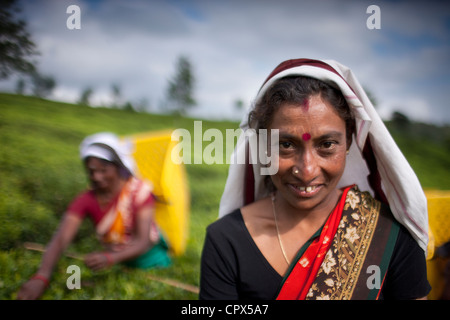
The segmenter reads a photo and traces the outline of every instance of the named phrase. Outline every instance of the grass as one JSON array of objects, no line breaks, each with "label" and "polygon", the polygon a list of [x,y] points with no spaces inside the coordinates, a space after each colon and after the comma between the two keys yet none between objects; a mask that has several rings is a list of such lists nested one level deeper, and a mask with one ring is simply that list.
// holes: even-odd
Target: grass
[{"label": "grass", "polygon": [[[78,156],[78,147],[84,136],[101,131],[110,131],[123,135],[172,128],[184,128],[192,132],[194,125],[194,119],[138,113],[128,111],[102,108],[93,108],[9,94],[0,94],[0,280],[0,299],[14,299],[19,288],[38,268],[42,256],[40,252],[26,250],[22,244],[27,241],[46,244],[54,232],[64,211],[74,196],[86,188],[87,179]],[[148,275],[177,280],[195,286],[199,286],[200,260],[206,226],[216,219],[221,195],[224,187],[228,171],[228,165],[186,165],[191,196],[190,234],[185,255],[174,258],[172,267],[147,271],[131,269],[118,265],[104,271],[93,273],[78,260],[64,256],[56,267],[52,281],[42,299],[197,299],[197,295],[150,279]],[[394,136],[421,180],[424,188],[449,189],[449,148],[442,143],[424,139],[423,136],[411,138],[391,125]],[[89,221],[85,221],[75,241],[67,251],[86,253],[100,248]],[[66,284],[68,276],[67,267],[74,264],[81,268],[81,290],[68,290]],[[207,128],[236,129],[238,123],[203,121],[203,133]]]},{"label": "grass", "polygon": [[[56,229],[60,219],[70,201],[87,186],[87,179],[78,156],[78,145],[86,135],[101,131],[111,131],[121,135],[125,135],[170,128],[183,128],[193,130],[194,119],[144,114],[120,110],[85,107],[8,94],[0,94],[0,137],[2,144],[0,155],[0,229],[0,299],[14,299],[21,284],[37,270],[41,259],[41,253],[23,249],[23,243],[28,241],[46,244]],[[218,206],[227,175],[228,165],[186,165],[191,195],[190,235],[186,252],[183,256],[174,258],[171,268],[147,271],[131,269],[119,265],[99,273],[93,273],[79,261],[65,257],[61,259],[56,269],[50,286],[42,299],[196,299],[198,295],[149,279],[148,275],[172,279],[193,285],[199,286],[199,263],[206,226],[217,218]],[[85,221],[74,243],[67,251],[85,253],[101,248],[95,238],[90,221]],[[70,290],[66,288],[67,267],[73,264],[80,266],[82,286],[80,290]],[[235,129],[238,124],[230,122],[213,122],[205,121],[203,131],[210,126],[224,131],[227,127]]]}]

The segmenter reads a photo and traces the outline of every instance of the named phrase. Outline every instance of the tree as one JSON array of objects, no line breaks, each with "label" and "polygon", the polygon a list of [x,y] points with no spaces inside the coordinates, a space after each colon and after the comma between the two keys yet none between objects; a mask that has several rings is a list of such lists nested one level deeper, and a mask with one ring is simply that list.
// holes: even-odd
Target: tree
[{"label": "tree", "polygon": [[26,24],[23,20],[17,19],[14,15],[20,11],[15,5],[15,0],[2,0],[0,8],[0,79],[6,79],[15,72],[30,74],[36,70],[35,63],[29,60],[30,57],[37,54],[36,47],[29,34],[26,29]]},{"label": "tree", "polygon": [[38,97],[42,98],[46,97],[51,94],[56,85],[56,81],[55,80],[52,76],[39,74],[38,72],[34,72],[31,77],[31,78],[33,85],[33,94]]},{"label": "tree", "polygon": [[78,104],[83,105],[90,105],[90,101],[89,101],[93,93],[93,89],[90,87],[88,87],[83,90],[79,100],[78,103]]},{"label": "tree", "polygon": [[190,62],[187,57],[182,56],[178,58],[176,69],[176,73],[172,80],[169,81],[168,91],[168,95],[169,105],[173,106],[181,114],[185,114],[186,110],[193,106],[197,104],[193,96],[193,91],[195,83],[195,79],[192,70],[192,66]]},{"label": "tree", "polygon": [[19,78],[16,84],[16,90],[15,90],[17,94],[22,95],[25,93],[25,89],[26,85],[25,80],[23,78]]},{"label": "tree", "polygon": [[122,100],[121,96],[122,96],[121,92],[121,88],[119,84],[115,83],[114,82],[111,86],[112,96],[113,101],[112,103],[112,107],[115,108],[120,108],[121,106]]},{"label": "tree", "polygon": [[402,127],[406,126],[410,124],[410,121],[408,117],[404,114],[399,111],[394,111],[392,114],[392,122],[397,125]]},{"label": "tree", "polygon": [[244,103],[242,99],[236,99],[234,102],[234,106],[236,110],[241,111],[244,107]]},{"label": "tree", "polygon": [[391,119],[391,121],[395,129],[400,130],[406,133],[409,131],[411,123],[410,119],[404,114],[398,111],[394,111],[392,114]]}]

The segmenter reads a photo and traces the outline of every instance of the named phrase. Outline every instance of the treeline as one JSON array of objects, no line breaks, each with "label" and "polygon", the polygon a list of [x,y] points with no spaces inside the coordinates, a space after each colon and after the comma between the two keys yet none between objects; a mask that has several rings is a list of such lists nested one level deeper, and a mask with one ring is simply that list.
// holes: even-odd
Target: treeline
[{"label": "treeline", "polygon": [[409,138],[410,144],[417,143],[417,141],[432,143],[431,144],[444,148],[448,151],[450,151],[450,125],[441,125],[441,126],[428,123],[424,123],[411,120],[404,114],[398,111],[394,111],[390,120],[385,122],[386,126],[394,137],[403,137],[404,143],[407,144]]},{"label": "treeline", "polygon": [[[46,98],[50,96],[57,86],[57,81],[54,76],[42,73],[38,68],[36,58],[40,53],[29,32],[25,21],[20,18],[19,14],[21,10],[17,0],[3,0],[0,10],[0,80],[5,80],[14,75],[18,77],[15,92],[22,95],[30,93],[38,98]],[[188,109],[196,105],[196,101],[194,97],[195,79],[191,62],[186,56],[180,56],[176,63],[176,72],[168,81],[166,92],[166,100],[163,106],[168,112],[184,115]],[[145,98],[133,103],[124,99],[119,84],[113,83],[111,87],[111,102],[106,106],[134,111],[148,111],[148,102]],[[86,87],[81,92],[77,104],[90,105],[95,90],[91,87]]]}]

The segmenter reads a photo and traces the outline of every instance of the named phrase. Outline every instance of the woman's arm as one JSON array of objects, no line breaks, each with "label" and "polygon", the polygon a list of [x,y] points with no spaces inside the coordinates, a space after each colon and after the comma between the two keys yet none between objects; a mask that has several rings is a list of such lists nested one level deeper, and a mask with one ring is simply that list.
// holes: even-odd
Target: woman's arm
[{"label": "woman's arm", "polygon": [[55,233],[47,247],[42,259],[41,265],[35,275],[22,286],[17,296],[17,299],[24,300],[34,300],[39,298],[44,293],[52,274],[53,270],[59,259],[62,253],[72,241],[78,230],[81,224],[82,220],[80,217],[70,214],[66,214],[63,219],[56,233]]}]

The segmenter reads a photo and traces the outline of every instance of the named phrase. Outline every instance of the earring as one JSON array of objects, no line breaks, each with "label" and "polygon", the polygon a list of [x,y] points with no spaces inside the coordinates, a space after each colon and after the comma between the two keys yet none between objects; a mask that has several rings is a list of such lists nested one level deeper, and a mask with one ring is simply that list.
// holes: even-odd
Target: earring
[{"label": "earring", "polygon": [[347,156],[349,154],[349,150],[347,150],[346,152]]}]

